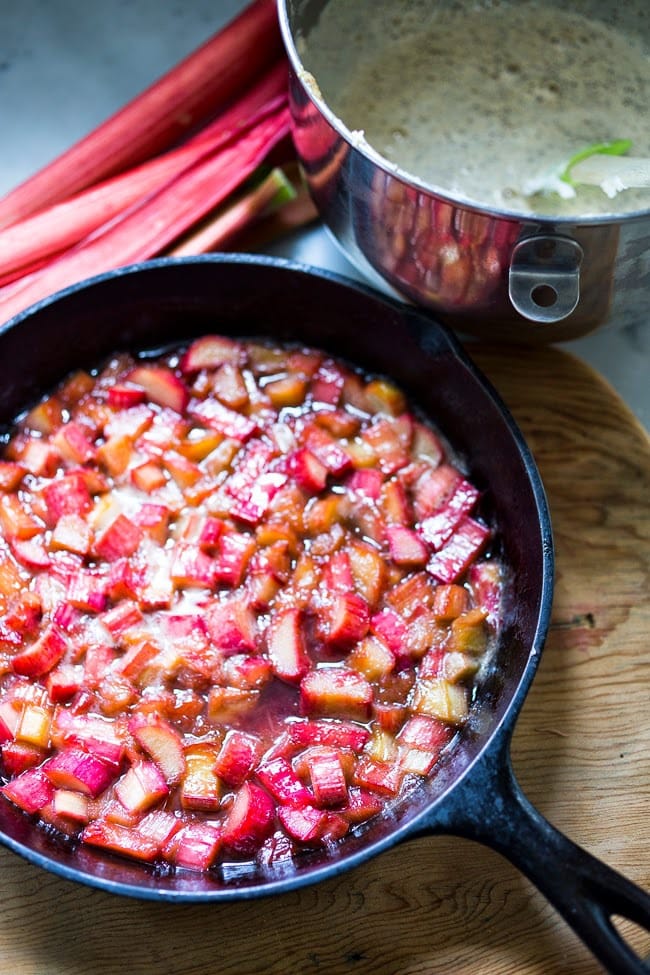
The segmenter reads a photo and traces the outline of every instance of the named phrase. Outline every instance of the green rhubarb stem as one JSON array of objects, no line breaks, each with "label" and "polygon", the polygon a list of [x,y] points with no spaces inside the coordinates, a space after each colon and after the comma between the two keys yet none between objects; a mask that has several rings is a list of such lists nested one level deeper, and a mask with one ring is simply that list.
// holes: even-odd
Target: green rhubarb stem
[{"label": "green rhubarb stem", "polygon": [[172,256],[188,256],[208,253],[224,247],[230,239],[259,219],[268,215],[296,197],[297,193],[282,168],[276,167],[262,179],[254,181],[252,188],[226,208],[222,209],[168,252]]}]

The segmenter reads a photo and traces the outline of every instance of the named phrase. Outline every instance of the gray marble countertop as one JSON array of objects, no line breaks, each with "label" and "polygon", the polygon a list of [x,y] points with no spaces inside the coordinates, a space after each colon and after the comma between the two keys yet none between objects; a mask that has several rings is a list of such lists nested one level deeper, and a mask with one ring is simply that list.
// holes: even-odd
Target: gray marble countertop
[{"label": "gray marble countertop", "polygon": [[[78,139],[206,39],[244,6],[241,0],[112,0],[99,4],[68,0],[0,0],[0,194],[4,193]],[[618,392],[647,430],[650,426],[650,315],[647,325],[630,330],[611,326],[563,346],[599,371]],[[323,229],[317,227],[274,246],[274,252],[353,276],[361,276],[339,251]]]}]

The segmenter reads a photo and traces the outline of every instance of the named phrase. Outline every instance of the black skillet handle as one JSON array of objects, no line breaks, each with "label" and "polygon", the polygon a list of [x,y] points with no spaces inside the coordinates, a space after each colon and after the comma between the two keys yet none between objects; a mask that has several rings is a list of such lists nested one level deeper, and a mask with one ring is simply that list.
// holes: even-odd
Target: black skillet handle
[{"label": "black skillet handle", "polygon": [[501,753],[487,754],[464,780],[448,795],[443,818],[438,814],[430,825],[435,829],[476,840],[499,852],[531,880],[584,942],[607,971],[615,975],[649,975],[650,964],[639,956],[619,932],[612,921],[614,917],[626,918],[650,932],[650,895],[577,845],[552,826],[531,804],[523,794],[512,769],[507,740]]}]

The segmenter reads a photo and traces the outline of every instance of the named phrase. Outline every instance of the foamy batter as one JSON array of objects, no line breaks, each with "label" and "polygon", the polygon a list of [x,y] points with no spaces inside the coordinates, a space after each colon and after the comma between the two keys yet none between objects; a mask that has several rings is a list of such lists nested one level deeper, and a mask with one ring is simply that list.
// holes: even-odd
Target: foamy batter
[{"label": "foamy batter", "polygon": [[528,197],[520,191],[557,170],[579,149],[596,142],[631,138],[633,156],[650,156],[650,60],[641,38],[650,34],[648,6],[639,3],[638,33],[633,37],[582,14],[537,2],[473,2],[433,3],[429,0],[331,0],[301,48],[304,64],[314,77],[326,102],[352,132],[362,132],[366,142],[386,159],[417,178],[463,199],[516,212],[596,214],[610,212],[628,212],[650,206],[650,190],[627,190],[611,201],[599,188],[581,187],[574,199],[564,200],[554,194]]}]

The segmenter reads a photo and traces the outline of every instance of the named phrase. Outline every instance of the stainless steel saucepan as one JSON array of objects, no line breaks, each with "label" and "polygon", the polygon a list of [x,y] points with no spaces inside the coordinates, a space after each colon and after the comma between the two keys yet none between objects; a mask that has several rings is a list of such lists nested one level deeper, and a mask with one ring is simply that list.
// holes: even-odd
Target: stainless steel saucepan
[{"label": "stainless steel saucepan", "polygon": [[[388,286],[403,297],[435,311],[440,320],[465,333],[526,343],[575,339],[609,323],[621,328],[646,323],[650,277],[650,207],[617,213],[615,197],[609,212],[585,217],[528,215],[476,205],[392,166],[349,130],[332,110],[321,90],[310,59],[309,34],[328,0],[278,0],[281,28],[292,67],[291,92],[295,144],[313,197],[324,223],[345,252],[375,282]],[[578,0],[571,8],[650,44],[650,20],[644,0],[615,5],[601,0]],[[363,36],[368,25],[362,19],[374,17],[373,4],[360,4],[356,36]]]}]

